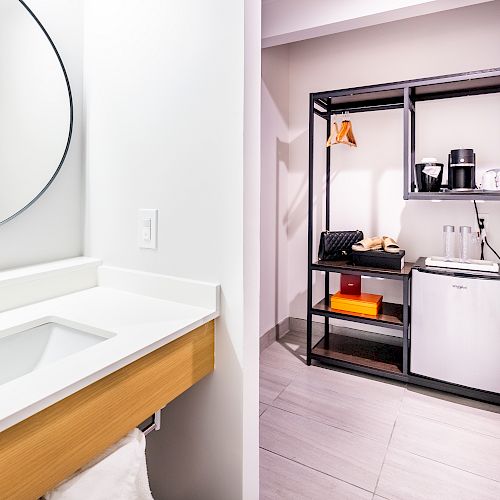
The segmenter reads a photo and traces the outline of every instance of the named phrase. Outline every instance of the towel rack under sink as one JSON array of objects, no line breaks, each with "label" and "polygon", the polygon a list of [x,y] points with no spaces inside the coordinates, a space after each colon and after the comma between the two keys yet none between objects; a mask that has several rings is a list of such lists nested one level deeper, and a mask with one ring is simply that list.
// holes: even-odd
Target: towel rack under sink
[{"label": "towel rack under sink", "polygon": [[152,421],[150,424],[140,430],[144,433],[145,437],[146,436],[151,433],[151,432],[160,430],[161,426],[161,409],[157,411],[152,415]]}]

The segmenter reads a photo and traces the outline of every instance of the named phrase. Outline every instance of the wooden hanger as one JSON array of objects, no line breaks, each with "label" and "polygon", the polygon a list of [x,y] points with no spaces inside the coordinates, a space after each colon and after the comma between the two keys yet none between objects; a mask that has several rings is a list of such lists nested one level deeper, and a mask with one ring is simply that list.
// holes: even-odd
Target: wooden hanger
[{"label": "wooden hanger", "polygon": [[335,142],[337,136],[339,132],[338,125],[335,119],[335,116],[333,116],[332,131],[327,141],[326,146],[327,148],[332,146]]},{"label": "wooden hanger", "polygon": [[349,118],[348,114],[345,114],[343,119],[341,123],[340,130],[337,123],[334,118],[333,129],[331,134],[327,141],[326,147],[330,147],[334,144],[346,144],[353,147],[357,147],[357,143],[354,135],[351,122]]},{"label": "wooden hanger", "polygon": [[347,138],[347,143],[348,145],[353,147],[357,147],[357,143],[353,132],[352,123],[351,121],[348,121],[348,128],[346,136]]}]

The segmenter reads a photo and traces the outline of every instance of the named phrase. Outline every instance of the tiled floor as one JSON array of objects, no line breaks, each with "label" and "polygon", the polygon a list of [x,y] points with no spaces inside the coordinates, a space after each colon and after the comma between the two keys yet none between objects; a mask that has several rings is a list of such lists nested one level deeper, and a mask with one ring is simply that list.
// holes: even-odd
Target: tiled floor
[{"label": "tiled floor", "polygon": [[500,500],[500,408],[452,396],[337,370],[305,365],[305,333],[290,332],[278,343],[274,343],[261,354],[260,408],[261,484],[260,499],[311,499],[468,500]]}]

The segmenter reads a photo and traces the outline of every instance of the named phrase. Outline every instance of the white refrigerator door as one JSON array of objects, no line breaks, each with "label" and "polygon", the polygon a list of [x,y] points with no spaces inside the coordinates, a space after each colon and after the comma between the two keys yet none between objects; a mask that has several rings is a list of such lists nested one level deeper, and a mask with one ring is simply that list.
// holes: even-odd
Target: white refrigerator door
[{"label": "white refrigerator door", "polygon": [[491,279],[466,278],[415,271],[412,275],[410,369],[412,373],[477,389],[500,393],[500,281]]}]

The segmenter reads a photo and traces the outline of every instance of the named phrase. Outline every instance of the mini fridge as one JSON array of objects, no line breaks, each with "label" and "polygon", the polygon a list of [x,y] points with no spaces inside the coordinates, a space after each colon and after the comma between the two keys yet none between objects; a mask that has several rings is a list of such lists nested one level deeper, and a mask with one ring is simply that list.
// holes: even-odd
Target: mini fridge
[{"label": "mini fridge", "polygon": [[492,273],[457,272],[423,266],[412,271],[410,360],[410,373],[480,390],[500,393],[500,275]]}]

